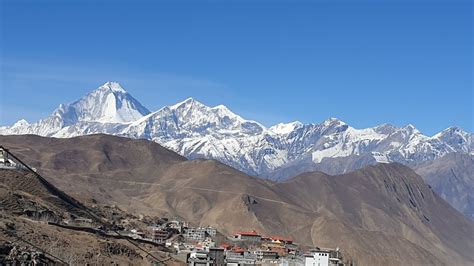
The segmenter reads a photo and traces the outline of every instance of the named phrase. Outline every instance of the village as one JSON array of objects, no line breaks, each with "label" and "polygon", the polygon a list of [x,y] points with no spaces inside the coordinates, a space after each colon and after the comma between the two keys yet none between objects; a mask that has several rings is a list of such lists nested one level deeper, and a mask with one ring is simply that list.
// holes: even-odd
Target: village
[{"label": "village", "polygon": [[333,249],[323,248],[304,248],[294,242],[291,238],[278,236],[265,236],[254,230],[237,232],[231,236],[224,236],[211,226],[195,227],[185,221],[178,219],[170,220],[166,218],[160,218],[158,223],[149,226],[141,230],[135,228],[122,230],[118,233],[137,240],[148,241],[163,245],[171,250],[174,258],[188,265],[312,265],[322,266],[327,265],[350,265],[344,262],[341,252],[338,248]]},{"label": "village", "polygon": [[338,249],[329,249],[317,248],[304,250],[290,238],[277,236],[265,236],[253,230],[237,232],[232,236],[220,236],[216,229],[211,227],[193,227],[184,222],[178,220],[174,220],[155,227],[151,227],[152,236],[154,241],[164,243],[166,247],[170,247],[175,251],[176,257],[190,265],[321,265],[344,265],[341,254]]}]

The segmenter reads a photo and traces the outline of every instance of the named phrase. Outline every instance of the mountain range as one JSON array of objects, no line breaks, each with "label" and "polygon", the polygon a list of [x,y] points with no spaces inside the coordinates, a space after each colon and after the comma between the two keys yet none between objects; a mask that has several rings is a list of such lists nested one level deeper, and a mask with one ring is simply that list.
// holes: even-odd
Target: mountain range
[{"label": "mountain range", "polygon": [[[369,165],[380,163],[398,162],[414,168],[420,165],[427,165],[449,154],[462,154],[470,157],[474,156],[473,134],[464,131],[458,127],[450,127],[432,136],[425,136],[411,124],[401,127],[386,124],[364,129],[357,129],[336,118],[330,118],[318,124],[304,124],[300,122],[281,123],[268,128],[255,121],[247,120],[236,114],[223,105],[209,107],[191,97],[179,103],[151,112],[116,82],[108,82],[72,104],[62,104],[49,116],[31,124],[22,119],[13,125],[0,127],[0,135],[33,134],[43,136],[64,138],[101,133],[140,139],[152,140],[190,159],[199,158],[215,159],[250,175],[276,180],[284,180],[304,172],[319,170],[329,174],[342,174]],[[464,201],[456,207],[470,217],[474,214],[474,209],[465,202],[469,198],[465,195],[442,194],[448,202]],[[444,186],[455,186],[451,183]]]}]

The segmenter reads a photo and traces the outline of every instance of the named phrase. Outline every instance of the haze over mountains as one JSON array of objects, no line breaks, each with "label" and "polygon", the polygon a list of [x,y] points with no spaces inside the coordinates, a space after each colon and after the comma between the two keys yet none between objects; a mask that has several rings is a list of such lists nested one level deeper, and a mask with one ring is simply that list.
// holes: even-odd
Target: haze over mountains
[{"label": "haze over mountains", "polygon": [[0,142],[22,159],[38,169],[40,173],[61,189],[84,202],[105,202],[115,204],[131,212],[161,214],[171,217],[178,216],[197,225],[212,225],[228,235],[240,230],[257,230],[263,233],[289,235],[302,244],[335,248],[339,246],[346,257],[354,260],[359,265],[471,265],[474,261],[474,234],[474,223],[463,216],[433,192],[413,170],[397,163],[368,166],[354,172],[332,176],[317,172],[305,173],[281,183],[249,176],[214,160],[189,160],[150,141],[99,135],[57,139],[31,136],[0,136]]},{"label": "haze over mountains", "polygon": [[[365,129],[356,129],[335,118],[328,119],[319,124],[283,123],[268,128],[254,121],[247,120],[232,112],[223,105],[209,107],[192,98],[170,106],[166,106],[154,112],[150,112],[116,82],[108,82],[72,104],[62,104],[48,117],[32,124],[22,120],[11,126],[0,127],[0,135],[27,134],[64,138],[99,133],[152,140],[188,158],[202,158],[215,159],[248,174],[278,180],[283,180],[304,172],[317,170],[332,174],[342,174],[365,166],[380,163],[397,162],[414,167],[421,164],[426,165],[448,154],[458,153],[473,157],[474,153],[473,134],[456,127],[450,127],[432,136],[425,136],[411,124],[400,128],[387,124]],[[441,193],[449,202],[462,201],[453,205],[470,217],[474,212],[473,207],[466,203],[468,196],[454,193]],[[445,186],[455,186],[448,182]]]}]

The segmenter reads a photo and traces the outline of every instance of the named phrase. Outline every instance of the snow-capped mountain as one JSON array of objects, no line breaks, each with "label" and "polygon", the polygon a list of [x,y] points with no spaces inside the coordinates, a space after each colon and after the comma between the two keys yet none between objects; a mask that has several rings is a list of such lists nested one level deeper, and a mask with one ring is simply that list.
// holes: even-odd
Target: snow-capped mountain
[{"label": "snow-capped mountain", "polygon": [[69,125],[74,123],[81,122],[119,123],[125,123],[135,121],[150,113],[150,111],[142,105],[122,88],[118,82],[108,82],[103,85],[89,94],[77,101],[69,105],[63,105],[58,108],[62,111],[61,115],[67,119]]},{"label": "snow-capped mountain", "polygon": [[[88,128],[94,125],[101,127],[108,127],[108,124],[120,124],[135,121],[151,112],[142,105],[126,91],[116,82],[108,82],[75,102],[68,104],[60,104],[58,108],[54,110],[50,116],[35,123],[31,124],[24,120],[19,121],[10,127],[0,127],[0,134],[35,134],[45,136],[61,135],[59,131],[72,127],[79,127]],[[98,129],[100,133],[103,129]]]},{"label": "snow-capped mountain", "polygon": [[[244,119],[222,105],[211,107],[205,105],[192,98],[171,106],[167,106],[151,113],[127,92],[117,82],[108,82],[74,103],[61,105],[48,117],[33,124],[21,120],[9,127],[0,127],[0,134],[35,134],[44,136],[67,137],[98,133],[102,133],[153,140],[189,158],[205,157],[215,159],[253,175],[277,178],[282,178],[308,170],[331,168],[335,172],[345,172],[359,166],[373,163],[396,162],[407,164],[415,164],[436,159],[450,153],[458,152],[472,154],[474,150],[472,135],[456,127],[449,128],[431,137],[424,135],[411,124],[401,128],[386,124],[366,129],[356,129],[335,118],[328,119],[319,124],[304,124],[299,122],[281,123],[268,128],[254,121]],[[344,164],[339,160],[346,157]]]}]

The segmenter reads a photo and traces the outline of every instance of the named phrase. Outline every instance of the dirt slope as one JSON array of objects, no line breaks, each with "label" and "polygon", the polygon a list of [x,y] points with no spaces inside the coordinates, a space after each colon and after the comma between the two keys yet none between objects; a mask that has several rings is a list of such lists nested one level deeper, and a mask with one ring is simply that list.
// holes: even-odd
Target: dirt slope
[{"label": "dirt slope", "polygon": [[361,265],[438,265],[452,263],[459,265],[474,264],[474,225],[435,194],[411,168],[396,164],[371,166],[345,175],[331,176],[316,172],[301,175],[282,183],[271,182],[248,176],[234,169],[212,160],[188,160],[167,150],[153,142],[100,135],[94,135],[68,139],[52,139],[33,136],[0,136],[0,144],[6,146],[39,169],[48,179],[62,189],[87,201],[91,198],[105,202],[116,203],[130,211],[181,216],[196,224],[211,225],[228,234],[241,230],[255,229],[270,234],[289,235],[304,244],[335,248],[339,246],[351,258]]},{"label": "dirt slope", "polygon": [[428,162],[415,166],[415,171],[419,174],[424,177],[425,181],[432,186],[435,191],[444,199],[470,219],[474,221],[474,155],[463,154],[459,153],[452,153],[433,161]]}]

